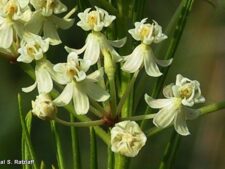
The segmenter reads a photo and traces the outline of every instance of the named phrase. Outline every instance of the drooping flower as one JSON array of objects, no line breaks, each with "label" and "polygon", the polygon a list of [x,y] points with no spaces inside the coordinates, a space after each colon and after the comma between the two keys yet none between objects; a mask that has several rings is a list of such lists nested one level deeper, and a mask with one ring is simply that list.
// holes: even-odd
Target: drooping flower
[{"label": "drooping flower", "polygon": [[63,12],[67,11],[67,7],[61,2],[58,0],[31,0],[30,2],[36,10],[33,14],[31,19],[27,25],[26,24],[26,29],[31,32],[35,34],[43,34],[45,38],[50,38],[51,41],[50,41],[52,45],[56,45],[61,43],[61,41],[57,31],[58,28],[63,29],[67,29],[71,27],[73,25],[74,21],[73,19],[64,18],[60,18],[54,14],[59,14]]},{"label": "drooping flower", "polygon": [[100,32],[104,27],[108,27],[116,17],[108,14],[109,13],[104,10],[100,8],[96,7],[94,8],[96,9],[91,11],[90,7],[83,12],[79,13],[78,16],[81,20],[76,24],[79,26],[84,30],[87,31],[92,31],[88,36],[86,40],[86,42],[83,48],[75,51],[79,54],[80,54],[84,52],[84,58],[85,60],[89,60],[91,61],[91,65],[95,64],[98,60],[101,54],[102,54],[104,57],[107,51],[111,56],[114,62],[118,62],[122,60],[121,56],[117,53],[114,47],[120,48],[121,47],[125,44],[126,40],[126,38],[114,41],[108,40],[104,34]]},{"label": "drooping flower", "polygon": [[194,103],[203,103],[205,100],[203,96],[201,96],[201,94],[199,82],[195,81],[196,80],[192,81],[178,74],[177,77],[176,85],[172,84],[171,84],[167,86],[163,89],[163,93],[166,98],[167,99],[154,99],[146,94],[145,95],[145,100],[150,107],[156,109],[160,109],[160,110],[155,116],[153,120],[153,123],[158,127],[164,128],[172,124],[174,124],[175,129],[180,135],[184,135],[185,136],[190,134],[186,122],[186,120],[194,119],[195,118],[199,115],[199,111],[194,109],[188,108],[190,107],[194,105]]},{"label": "drooping flower", "polygon": [[18,37],[20,37],[22,36],[24,31],[23,27],[25,23],[26,23],[30,20],[31,16],[31,11],[29,7],[21,8],[17,0],[5,0],[0,2],[0,40],[1,38],[0,48],[2,48],[7,49],[11,47],[13,43],[18,43]]},{"label": "drooping flower", "polygon": [[20,55],[17,59],[17,61],[26,63],[30,63],[34,60],[39,60],[43,58],[44,57],[44,53],[48,51],[49,45],[49,39],[41,39],[43,38],[39,36],[31,33],[25,33],[21,42],[20,49],[19,47],[18,51],[20,54]]},{"label": "drooping flower", "polygon": [[38,95],[35,100],[36,101],[32,101],[32,113],[38,117],[39,118],[43,120],[50,120],[54,119],[57,111],[57,107],[54,104],[50,96],[46,94],[43,93],[43,94]]},{"label": "drooping flower", "polygon": [[135,40],[140,41],[141,41],[141,44],[136,47],[132,53],[124,58],[125,62],[122,67],[122,70],[127,71],[125,72],[133,73],[137,71],[142,68],[143,65],[145,68],[146,73],[150,76],[157,77],[162,75],[158,67],[158,65],[165,67],[170,65],[172,63],[172,59],[168,60],[160,60],[155,57],[151,47],[152,42],[153,43],[158,43],[162,41],[168,37],[166,35],[162,33],[162,28],[155,20],[152,24],[146,23],[147,19],[147,17],[140,22],[136,22],[135,24],[135,28],[130,30],[129,31],[129,32]]},{"label": "drooping flower", "polygon": [[66,48],[69,53],[66,63],[61,63],[57,64],[54,66],[54,70],[59,74],[61,74],[61,79],[57,82],[61,84],[66,85],[64,89],[60,95],[54,100],[54,103],[58,106],[64,106],[68,104],[73,99],[74,108],[76,113],[79,114],[85,114],[88,112],[89,108],[89,98],[90,98],[96,101],[101,102],[105,101],[109,98],[109,94],[97,84],[98,80],[102,77],[103,73],[102,70],[98,70],[94,72],[89,75],[86,75],[86,71],[89,69],[90,65],[90,61],[86,60],[78,59],[78,55],[70,49]]},{"label": "drooping flower", "polygon": [[121,121],[123,122],[116,123],[116,125],[112,128],[111,133],[111,150],[114,152],[119,153],[125,156],[130,157],[134,157],[138,154],[140,150],[145,144],[147,140],[147,138],[140,128],[138,124],[136,122],[132,121]]}]

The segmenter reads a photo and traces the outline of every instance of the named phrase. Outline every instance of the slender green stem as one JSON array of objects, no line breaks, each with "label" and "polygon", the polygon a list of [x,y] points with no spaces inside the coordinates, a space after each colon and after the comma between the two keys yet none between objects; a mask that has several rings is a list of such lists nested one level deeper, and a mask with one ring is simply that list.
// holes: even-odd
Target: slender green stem
[{"label": "slender green stem", "polygon": [[[78,137],[77,130],[75,127],[71,126],[70,129],[71,129],[71,133],[72,147],[72,157],[73,165],[73,169],[80,169],[81,167],[81,163],[80,156],[81,158],[80,154],[79,143]],[[74,122],[74,118],[71,112],[70,115],[70,121],[73,122]]]},{"label": "slender green stem", "polygon": [[128,169],[129,167],[129,160],[130,162],[129,158],[119,154],[115,154],[115,165],[114,169]]},{"label": "slender green stem", "polygon": [[64,161],[64,160],[63,156],[64,157],[63,153],[64,155],[62,148],[61,140],[60,136],[56,127],[55,121],[51,121],[51,129],[54,136],[55,141],[56,145],[56,156],[58,164],[58,168],[62,169],[66,169]]},{"label": "slender green stem", "polygon": [[98,163],[97,152],[97,148],[96,137],[95,132],[93,128],[94,127],[90,127],[90,169],[97,169],[98,167]]},{"label": "slender green stem", "polygon": [[104,121],[102,120],[91,121],[81,122],[68,122],[61,119],[57,117],[55,117],[54,120],[58,123],[62,124],[66,126],[81,127],[85,127],[96,126],[104,124]]},{"label": "slender green stem", "polygon": [[92,106],[90,106],[89,111],[95,114],[96,116],[101,117],[103,116],[102,112],[101,112]]},{"label": "slender green stem", "polygon": [[91,98],[90,101],[94,108],[103,114],[107,114],[107,112],[105,110],[100,104],[93,100]]},{"label": "slender green stem", "polygon": [[32,159],[35,160],[34,166],[33,164],[34,169],[39,169],[39,166],[37,160],[36,155],[33,149],[32,143],[31,142],[29,133],[26,125],[22,111],[23,111],[22,108],[23,110],[22,105],[22,101],[21,96],[22,95],[18,94],[18,102],[20,117],[22,128],[22,130],[24,134],[25,139],[29,153]]},{"label": "slender green stem", "polygon": [[169,143],[168,143],[164,153],[164,155],[159,167],[159,169],[172,169],[176,154],[179,147],[180,142],[181,140],[181,136],[174,130],[173,129]]},{"label": "slender green stem", "polygon": [[138,75],[139,71],[138,71],[136,72],[135,72],[127,88],[120,101],[117,108],[116,113],[116,114],[120,115],[118,114],[121,114],[121,111],[124,104],[126,100],[129,95],[130,92],[133,87],[135,81]]},{"label": "slender green stem", "polygon": [[128,120],[137,121],[142,120],[153,119],[155,116],[155,114],[150,114],[146,115],[142,115],[128,117],[122,118],[121,117],[121,121]]},{"label": "slender green stem", "polygon": [[114,154],[111,150],[111,146],[109,144],[108,148],[107,157],[107,169],[114,169]]},{"label": "slender green stem", "polygon": [[110,92],[111,98],[111,103],[112,115],[115,115],[116,113],[116,92],[115,79],[113,78],[111,79],[109,79]]},{"label": "slender green stem", "polygon": [[[225,101],[221,101],[221,102],[216,103],[205,106],[202,107],[198,109],[200,112],[199,118],[200,117],[204,116],[206,115],[220,110],[225,109]],[[160,128],[154,127],[148,130],[146,133],[148,137],[151,137],[155,135],[160,133],[169,127],[173,126],[171,125],[166,128]]]}]

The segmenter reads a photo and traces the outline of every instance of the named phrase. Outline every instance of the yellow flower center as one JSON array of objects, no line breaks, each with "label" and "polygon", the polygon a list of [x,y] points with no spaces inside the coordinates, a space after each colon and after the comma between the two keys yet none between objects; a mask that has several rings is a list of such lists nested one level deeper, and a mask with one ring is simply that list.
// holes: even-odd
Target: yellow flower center
[{"label": "yellow flower center", "polygon": [[6,6],[5,8],[5,12],[8,16],[12,16],[16,13],[18,9],[16,4],[11,1],[9,1]]},{"label": "yellow flower center", "polygon": [[149,25],[143,25],[140,30],[140,35],[142,40],[143,39],[148,36],[150,35],[148,34],[151,34],[153,30],[153,27]]},{"label": "yellow flower center", "polygon": [[181,98],[189,98],[192,94],[192,87],[190,85],[187,85],[183,86],[180,90],[180,94]]},{"label": "yellow flower center", "polygon": [[96,25],[97,23],[97,18],[98,12],[96,11],[91,11],[88,16],[88,22],[92,27]]}]

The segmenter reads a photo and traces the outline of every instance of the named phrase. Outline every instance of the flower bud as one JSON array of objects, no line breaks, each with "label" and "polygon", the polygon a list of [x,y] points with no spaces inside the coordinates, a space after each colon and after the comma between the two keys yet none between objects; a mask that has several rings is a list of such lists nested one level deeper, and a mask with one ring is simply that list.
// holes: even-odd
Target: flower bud
[{"label": "flower bud", "polygon": [[114,152],[119,153],[128,157],[135,157],[143,146],[145,145],[147,139],[145,135],[140,128],[136,122],[132,121],[124,121],[116,124],[115,127],[112,128],[111,133],[111,150]]},{"label": "flower bud", "polygon": [[35,101],[32,101],[32,113],[38,117],[39,118],[43,120],[51,120],[55,118],[55,115],[57,111],[57,109],[53,102],[52,101],[49,95],[45,94],[41,94],[37,96]]}]

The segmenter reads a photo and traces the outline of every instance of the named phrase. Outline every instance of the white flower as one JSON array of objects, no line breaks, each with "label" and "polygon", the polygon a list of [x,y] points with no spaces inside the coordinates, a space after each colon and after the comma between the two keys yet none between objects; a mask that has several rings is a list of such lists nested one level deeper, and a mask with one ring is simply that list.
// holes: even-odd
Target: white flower
[{"label": "white flower", "polygon": [[85,44],[82,48],[78,50],[73,50],[78,54],[80,54],[84,52],[84,60],[90,60],[92,65],[96,63],[100,57],[101,53],[104,57],[105,53],[104,51],[110,52],[109,53],[112,58],[113,62],[120,62],[122,59],[122,57],[118,54],[114,48],[114,47],[119,48],[120,48],[125,44],[126,40],[126,38],[125,38],[118,40],[113,41],[109,40],[105,37],[105,35],[100,32],[90,32],[86,40]]},{"label": "white flower", "polygon": [[45,94],[41,94],[37,96],[35,101],[32,101],[32,113],[38,117],[39,118],[43,120],[47,120],[46,119],[50,120],[54,119],[55,115],[57,111],[57,108],[56,107],[52,101],[49,95]]},{"label": "white flower", "polygon": [[201,95],[200,84],[199,82],[195,80],[191,80],[182,76],[183,75],[178,74],[176,78],[176,84],[172,86],[173,93],[175,97],[178,97],[182,98],[182,104],[186,106],[192,106],[196,103],[201,103],[205,102],[205,98]]},{"label": "white flower", "polygon": [[137,46],[132,53],[124,58],[125,62],[122,67],[122,70],[127,71],[125,72],[133,73],[137,71],[142,68],[143,64],[145,69],[145,70],[148,75],[153,77],[157,77],[162,75],[162,74],[159,69],[158,66],[159,65],[163,67],[169,66],[172,62],[172,59],[168,60],[160,60],[155,57],[151,47],[147,45],[143,44],[141,44]]},{"label": "white flower", "polygon": [[111,150],[114,152],[119,153],[125,156],[130,157],[135,157],[143,146],[145,145],[147,138],[140,128],[136,122],[132,121],[121,121],[123,122],[116,123],[116,125],[112,128],[111,133]]},{"label": "white flower", "polygon": [[17,0],[7,0],[9,1],[4,0],[0,2],[0,37],[1,41],[0,46],[2,48],[8,48],[12,45],[14,41],[18,39],[18,35],[20,37],[22,36],[24,31],[23,26],[23,24],[29,21],[31,16],[31,12],[29,8],[29,7],[24,8],[22,9],[19,4]]},{"label": "white flower", "polygon": [[160,110],[155,116],[153,120],[153,123],[158,127],[164,128],[172,124],[174,124],[175,129],[180,135],[184,135],[185,136],[190,134],[186,122],[186,120],[194,119],[198,116],[200,112],[197,110],[195,110],[184,106],[193,106],[194,103],[198,103],[206,101],[205,100],[203,96],[201,96],[200,86],[198,82],[196,81],[192,81],[179,75],[177,75],[176,85],[172,84],[171,84],[167,86],[163,89],[163,93],[166,98],[167,99],[154,99],[146,94],[145,95],[145,100],[150,107],[156,109],[160,109]]},{"label": "white flower", "polygon": [[43,38],[39,36],[31,33],[26,33],[23,37],[23,38],[21,42],[20,49],[19,47],[18,51],[20,54],[20,55],[17,59],[17,61],[26,63],[30,63],[34,60],[39,60],[43,58],[45,52],[46,53],[48,51],[49,45],[49,40],[47,39],[41,39]]},{"label": "white flower", "polygon": [[49,93],[53,88],[53,84],[52,77],[55,80],[57,80],[57,76],[55,72],[53,70],[53,64],[49,61],[45,59],[42,59],[36,62],[35,71],[35,75],[36,79],[35,83],[28,87],[24,88],[22,88],[22,91],[27,93],[32,91],[37,87],[39,94],[44,93]]},{"label": "white flower", "polygon": [[26,29],[31,32],[35,34],[43,34],[45,38],[50,38],[50,41],[52,45],[57,45],[61,43],[60,37],[59,36],[57,30],[59,28],[64,30],[69,28],[73,25],[74,21],[74,19],[60,18],[59,17],[55,15],[63,12],[67,10],[66,6],[63,4],[58,0],[32,0],[31,3],[34,7],[36,10],[33,14],[31,19],[26,26]]},{"label": "white flower", "polygon": [[54,103],[58,106],[64,106],[68,104],[73,99],[74,108],[76,113],[79,114],[85,114],[88,112],[89,108],[89,97],[94,100],[100,102],[106,101],[109,97],[109,94],[97,84],[96,84],[100,78],[101,78],[103,73],[102,70],[98,70],[93,73],[89,75],[86,75],[86,72],[89,68],[90,64],[91,63],[87,60],[78,59],[78,55],[74,52],[71,51],[71,49],[66,49],[70,52],[67,59],[67,63],[61,63],[54,65],[54,69],[57,73],[61,74],[61,79],[59,79],[58,83],[65,85],[66,85],[64,89],[60,95],[54,100]]},{"label": "white flower", "polygon": [[108,12],[100,8],[96,7],[94,8],[97,10],[92,10],[91,12],[91,8],[87,8],[84,12],[79,13],[78,16],[80,19],[80,21],[76,24],[79,26],[84,30],[87,31],[91,30],[99,32],[100,31],[104,28],[102,27],[108,27],[116,17],[112,15],[109,15]]},{"label": "white flower", "polygon": [[146,73],[150,76],[155,77],[161,76],[162,74],[159,69],[158,65],[165,67],[169,66],[172,62],[172,59],[168,60],[160,60],[156,58],[155,57],[151,47],[151,42],[158,43],[167,38],[167,36],[162,33],[162,29],[155,20],[153,24],[145,24],[147,17],[140,22],[136,22],[135,24],[135,28],[130,30],[129,31],[129,32],[135,40],[140,41],[141,41],[141,44],[136,47],[131,54],[127,56],[124,58],[125,62],[122,67],[122,70],[127,71],[125,72],[133,73],[137,71],[142,68],[143,64],[144,65]]},{"label": "white flower", "polygon": [[135,40],[140,41],[144,44],[149,45],[153,42],[156,43],[158,43],[166,39],[167,37],[166,35],[162,33],[162,27],[155,21],[154,20],[152,24],[147,23],[146,25],[147,17],[140,22],[136,22],[135,24],[135,28],[128,31],[132,36]]}]

